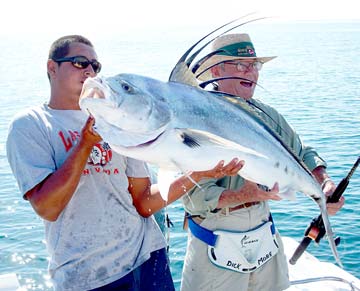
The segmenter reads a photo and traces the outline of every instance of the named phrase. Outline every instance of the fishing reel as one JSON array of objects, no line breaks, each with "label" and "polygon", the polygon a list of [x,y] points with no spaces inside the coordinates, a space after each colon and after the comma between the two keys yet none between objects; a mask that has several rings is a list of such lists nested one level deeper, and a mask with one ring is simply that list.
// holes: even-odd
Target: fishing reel
[{"label": "fishing reel", "polygon": [[[324,224],[323,224],[321,215],[318,217],[313,219],[305,231],[305,232],[304,236],[308,237],[316,243],[320,243],[320,240],[325,236],[326,232],[326,230]],[[340,237],[336,237],[334,240],[336,246],[340,244]]]}]

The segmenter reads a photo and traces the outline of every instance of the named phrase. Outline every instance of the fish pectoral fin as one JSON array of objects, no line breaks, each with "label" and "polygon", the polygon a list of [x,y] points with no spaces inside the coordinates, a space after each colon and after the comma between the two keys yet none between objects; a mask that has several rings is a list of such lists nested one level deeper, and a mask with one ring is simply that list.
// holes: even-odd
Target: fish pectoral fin
[{"label": "fish pectoral fin", "polygon": [[284,199],[286,199],[294,201],[296,200],[296,191],[292,188],[288,187],[286,188],[280,189],[279,194],[279,196],[283,198]]},{"label": "fish pectoral fin", "polygon": [[181,136],[183,144],[184,144],[189,147],[192,148],[196,147],[200,147],[200,145],[196,138],[197,137],[192,136],[185,132],[183,132]]},{"label": "fish pectoral fin", "polygon": [[263,158],[268,158],[260,153],[249,148],[236,143],[213,134],[209,132],[198,130],[186,128],[175,128],[176,131],[181,142],[185,145],[191,148],[210,146],[213,146],[218,148],[222,148],[226,150],[231,150],[238,151],[243,153]]},{"label": "fish pectoral fin", "polygon": [[173,171],[161,168],[160,167],[157,174],[158,186],[161,196],[164,201],[168,201],[168,195],[170,186],[178,177],[182,175],[182,173],[178,171]]}]

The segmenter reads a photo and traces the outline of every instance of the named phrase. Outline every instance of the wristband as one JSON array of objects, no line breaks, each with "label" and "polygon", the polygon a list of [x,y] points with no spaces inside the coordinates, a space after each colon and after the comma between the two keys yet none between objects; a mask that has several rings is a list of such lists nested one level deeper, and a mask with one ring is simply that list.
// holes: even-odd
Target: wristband
[{"label": "wristband", "polygon": [[328,177],[326,178],[325,178],[321,184],[321,189],[324,189],[325,184],[330,181],[332,180]]}]

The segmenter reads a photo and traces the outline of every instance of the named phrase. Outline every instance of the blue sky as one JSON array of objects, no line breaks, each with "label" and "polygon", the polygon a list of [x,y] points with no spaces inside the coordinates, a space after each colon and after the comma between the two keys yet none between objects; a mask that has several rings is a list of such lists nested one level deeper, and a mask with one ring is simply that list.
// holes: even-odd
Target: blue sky
[{"label": "blue sky", "polygon": [[[75,30],[81,33],[94,32],[105,32],[136,28],[144,29],[153,28],[160,25],[169,27],[207,25],[215,26],[250,12],[256,11],[263,15],[276,17],[278,21],[339,20],[360,20],[360,13],[358,13],[358,0],[329,1],[325,0],[298,0],[294,1],[288,0],[250,0],[246,1],[236,0],[180,0],[176,1],[170,0],[144,0],[140,1],[132,0],[104,0],[100,1],[90,0],[64,0],[60,1],[48,0],[7,0],[1,6],[2,14],[0,21],[0,32],[5,33],[23,32],[30,33],[66,33]],[[219,8],[219,2],[224,6]]]}]

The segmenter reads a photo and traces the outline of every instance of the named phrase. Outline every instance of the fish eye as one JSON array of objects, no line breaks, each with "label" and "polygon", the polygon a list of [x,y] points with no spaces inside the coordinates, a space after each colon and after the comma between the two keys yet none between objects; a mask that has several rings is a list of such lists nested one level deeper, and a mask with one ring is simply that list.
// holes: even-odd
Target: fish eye
[{"label": "fish eye", "polygon": [[129,91],[130,89],[130,87],[128,85],[124,84],[123,83],[122,87],[125,91]]},{"label": "fish eye", "polygon": [[125,91],[129,93],[132,93],[133,92],[133,88],[127,83],[125,82],[121,82],[121,88]]}]

